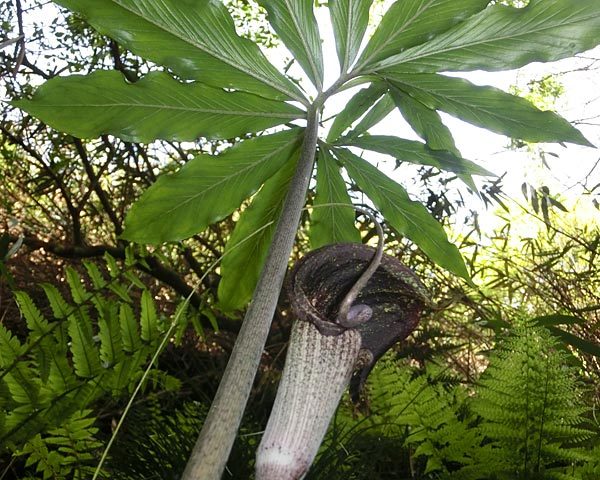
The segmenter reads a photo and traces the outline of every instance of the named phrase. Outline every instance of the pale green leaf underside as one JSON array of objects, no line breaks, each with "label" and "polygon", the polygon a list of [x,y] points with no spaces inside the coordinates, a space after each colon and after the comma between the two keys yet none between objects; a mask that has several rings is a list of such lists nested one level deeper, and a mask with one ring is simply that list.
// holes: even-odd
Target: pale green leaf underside
[{"label": "pale green leaf underside", "polygon": [[437,34],[441,33],[485,8],[490,0],[403,0],[393,3],[385,15],[361,56],[358,64],[361,69],[416,45],[423,43]]},{"label": "pale green leaf underside", "polygon": [[[264,185],[252,200],[250,206],[243,211],[227,244],[221,266],[221,279],[218,290],[219,305],[223,310],[228,311],[244,308],[251,298],[267,255],[279,216],[288,191],[288,187],[294,173],[299,151],[271,178]],[[264,227],[270,222],[275,222],[268,226]]]},{"label": "pale green leaf underside", "polygon": [[368,135],[350,139],[343,144],[394,156],[398,162],[406,162],[421,165],[433,166],[441,170],[445,170],[460,174],[469,174],[487,176],[493,175],[492,173],[483,168],[471,161],[459,157],[448,151],[440,151],[431,149],[421,142],[408,140],[393,136]]},{"label": "pale green leaf underside", "polygon": [[406,93],[392,86],[390,92],[400,112],[411,127],[427,144],[431,149],[438,150],[446,150],[458,156],[460,156],[453,137],[449,129],[443,122],[438,112],[434,109],[429,107],[414,99]]},{"label": "pale green leaf underside", "polygon": [[489,71],[516,69],[534,61],[548,62],[568,57],[596,46],[600,38],[600,3],[596,0],[531,0],[527,7],[519,9],[497,5],[488,8],[426,43],[414,47],[382,60],[367,70],[380,72],[387,71],[405,72],[410,71],[428,72],[445,71],[470,71],[479,69]]},{"label": "pale green leaf underside", "polygon": [[[317,167],[317,181],[316,194],[309,233],[311,248],[315,249],[328,244],[352,242],[361,243],[361,237],[355,225],[355,212],[352,207],[352,203],[348,193],[346,184],[334,159],[325,147],[321,147],[318,152]],[[341,204],[349,206],[331,205],[326,204]]]},{"label": "pale green leaf underside", "polygon": [[349,137],[355,137],[364,133],[388,116],[395,108],[395,104],[391,97],[386,93],[365,115],[360,121],[347,135]]},{"label": "pale green leaf underside", "polygon": [[565,141],[587,146],[591,145],[580,132],[564,119],[553,112],[540,110],[523,98],[506,93],[496,88],[487,86],[478,86],[460,78],[431,74],[398,74],[389,77],[393,84],[430,108],[440,110],[479,127],[485,128],[497,133],[533,142],[542,142]]},{"label": "pale green leaf underside", "polygon": [[[390,94],[394,100],[397,107],[405,119],[411,127],[426,143],[427,147],[433,150],[448,151],[456,157],[463,158],[456,145],[454,139],[450,131],[443,122],[438,112],[434,109],[430,108],[416,100],[406,93],[401,91],[392,85],[390,89]],[[477,191],[477,187],[470,174],[464,173],[457,174],[461,180],[474,191]]]},{"label": "pale green leaf underside", "polygon": [[470,279],[463,260],[456,246],[449,242],[443,228],[421,203],[412,201],[403,187],[379,171],[376,167],[345,149],[336,149],[335,153],[342,161],[349,174],[365,194],[370,198],[392,227],[415,243],[432,261],[463,278]]},{"label": "pale green leaf underside", "polygon": [[313,0],[257,0],[268,10],[269,21],[286,46],[294,55],[296,59],[316,87],[321,90],[323,82],[323,59],[320,36],[316,19],[313,10]]},{"label": "pale green leaf underside", "polygon": [[336,49],[342,73],[345,73],[355,60],[368,24],[369,18],[369,10],[373,0],[330,0],[329,5],[330,15],[336,41]]},{"label": "pale green leaf underside", "polygon": [[267,99],[243,92],[229,92],[197,83],[182,84],[163,72],[152,72],[136,83],[128,84],[118,71],[98,71],[86,76],[57,77],[39,87],[32,99],[13,102],[19,107],[56,129],[81,138],[94,138],[104,134],[110,134],[127,141],[138,142],[148,142],[158,139],[177,141],[193,141],[200,137],[212,139],[227,139],[262,130],[302,117],[304,112],[291,105],[280,101]]},{"label": "pale green leaf underside", "polygon": [[374,83],[367,87],[362,89],[351,98],[346,105],[336,116],[331,126],[327,136],[327,141],[332,142],[338,139],[343,132],[347,129],[359,118],[372,107],[381,96],[385,93],[386,89],[381,83]]},{"label": "pale green leaf underside", "polygon": [[287,162],[297,148],[300,140],[300,128],[247,140],[219,155],[201,155],[188,162],[178,173],[161,176],[142,196],[132,207],[126,219],[123,238],[141,243],[158,243],[185,239],[201,231],[209,225],[227,216],[240,205],[242,201],[259,189],[261,185]]},{"label": "pale green leaf underside", "polygon": [[303,100],[303,96],[295,85],[278,71],[265,57],[255,43],[237,36],[232,18],[224,5],[218,0],[54,0],[59,4],[83,15],[96,30],[113,38],[133,52],[147,59],[170,68],[178,75],[187,79],[194,79],[213,86],[248,91],[270,98]]}]

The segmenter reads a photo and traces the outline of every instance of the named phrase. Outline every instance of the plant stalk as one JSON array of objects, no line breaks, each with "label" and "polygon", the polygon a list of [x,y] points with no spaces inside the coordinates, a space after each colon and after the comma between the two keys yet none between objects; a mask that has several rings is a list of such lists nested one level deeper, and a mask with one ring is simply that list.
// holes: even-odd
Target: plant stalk
[{"label": "plant stalk", "polygon": [[318,126],[320,107],[312,105],[307,114],[307,125],[300,158],[277,225],[267,258],[222,379],[201,432],[190,457],[183,475],[183,480],[217,480],[221,478],[238,430],[265,344],[287,269],[289,257],[293,247],[313,168],[318,137]]}]

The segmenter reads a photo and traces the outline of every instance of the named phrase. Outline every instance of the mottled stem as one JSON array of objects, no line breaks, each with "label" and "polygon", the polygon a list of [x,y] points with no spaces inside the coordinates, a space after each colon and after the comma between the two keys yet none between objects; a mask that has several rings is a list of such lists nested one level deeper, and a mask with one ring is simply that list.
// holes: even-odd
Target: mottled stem
[{"label": "mottled stem", "polygon": [[339,335],[331,336],[322,335],[312,323],[304,321],[295,321],[291,337],[285,365],[275,402],[267,426],[257,453],[256,468],[256,480],[299,480],[306,474],[317,452],[343,393],[348,384],[358,357],[361,345],[361,335],[356,329],[349,329]]},{"label": "mottled stem", "polygon": [[313,168],[318,136],[319,107],[311,107],[307,115],[307,125],[300,159],[281,213],[266,261],[232,353],[205,423],[184,472],[183,480],[217,480],[221,478],[238,430],[265,344],[286,272],[288,261],[293,245]]}]

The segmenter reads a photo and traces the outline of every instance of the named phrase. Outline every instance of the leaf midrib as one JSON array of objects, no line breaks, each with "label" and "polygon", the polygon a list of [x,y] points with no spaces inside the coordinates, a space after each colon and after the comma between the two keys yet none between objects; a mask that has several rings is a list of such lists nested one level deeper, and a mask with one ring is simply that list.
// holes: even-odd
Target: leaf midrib
[{"label": "leaf midrib", "polygon": [[230,61],[227,57],[218,55],[218,53],[213,51],[206,46],[193,41],[192,39],[183,37],[166,26],[149,18],[147,18],[133,10],[123,5],[117,0],[110,0],[115,4],[134,15],[141,18],[145,21],[166,32],[186,43],[198,49],[237,70],[259,81],[268,85],[291,98],[304,102],[304,98],[300,97],[293,92],[288,90],[282,86],[266,77],[260,75],[250,69],[247,69],[233,61]]},{"label": "leaf midrib", "polygon": [[364,72],[365,75],[373,73],[380,69],[391,68],[404,64],[418,61],[430,57],[448,53],[456,50],[465,49],[488,43],[505,41],[506,40],[516,40],[522,37],[537,34],[549,30],[551,31],[557,27],[565,27],[580,24],[596,17],[594,14],[568,23],[562,22],[559,24],[554,24],[525,32],[513,35],[500,36],[484,40],[480,40],[469,43],[465,43],[449,48],[439,50],[421,55],[417,55],[412,58],[405,59],[397,63],[393,63],[393,58],[403,55],[404,53],[423,48],[428,42],[411,48],[404,52],[389,58],[380,62],[367,72]]},{"label": "leaf midrib", "polygon": [[241,176],[247,171],[257,167],[257,165],[262,165],[271,158],[287,148],[298,140],[298,136],[294,138],[275,150],[271,151],[269,154],[262,157],[259,161],[248,164],[246,167],[240,170],[236,170],[234,174],[223,177],[217,182],[211,185],[194,195],[179,203],[163,213],[168,214],[207,194],[224,183],[234,178]]},{"label": "leaf midrib", "polygon": [[266,112],[244,111],[226,110],[208,109],[184,107],[170,106],[149,104],[127,103],[84,104],[64,104],[46,104],[38,106],[38,108],[96,108],[119,107],[123,107],[144,109],[165,110],[184,111],[215,114],[224,115],[231,115],[255,117],[281,118],[288,119],[297,119],[302,117],[301,113],[296,114],[279,112]]},{"label": "leaf midrib", "polygon": [[[434,90],[428,89],[419,85],[416,86],[412,84],[404,82],[401,82],[417,90],[421,90],[433,96],[444,99],[445,101],[454,103],[463,108],[471,110],[475,109],[495,118],[505,121],[509,121],[518,125],[523,125],[530,126],[530,123],[523,121],[515,120],[512,116],[500,114],[491,109],[480,106],[474,106],[460,100],[453,96],[436,93]],[[553,113],[550,111],[545,111],[539,110],[538,113]],[[444,111],[443,107],[437,107],[436,110],[438,109]],[[515,97],[523,99],[517,96]]]},{"label": "leaf midrib", "polygon": [[360,66],[368,65],[372,58],[376,57],[381,51],[389,46],[396,38],[407,30],[410,26],[414,20],[420,16],[424,10],[428,9],[435,0],[430,0],[427,4],[422,6],[414,15],[405,21],[401,28],[397,30],[394,34],[389,37],[389,41],[383,43],[376,49],[372,53],[372,54],[363,61],[362,61]]},{"label": "leaf midrib", "polygon": [[[290,14],[290,18],[291,18],[295,28],[302,43],[304,49],[307,54],[308,59],[312,73],[318,85],[316,86],[320,89],[322,88],[319,71],[315,63],[313,58],[312,51],[309,47],[308,39],[303,35],[302,29],[297,21],[297,19],[293,13],[289,0],[284,0],[284,3]],[[281,0],[274,0],[279,1]]]}]

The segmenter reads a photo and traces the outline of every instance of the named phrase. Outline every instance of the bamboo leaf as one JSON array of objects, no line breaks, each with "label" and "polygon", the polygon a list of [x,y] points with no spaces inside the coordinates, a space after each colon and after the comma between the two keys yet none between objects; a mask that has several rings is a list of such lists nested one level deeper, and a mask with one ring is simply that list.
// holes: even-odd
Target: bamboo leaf
[{"label": "bamboo leaf", "polygon": [[302,117],[304,112],[292,105],[242,92],[229,92],[197,83],[182,84],[163,72],[152,72],[136,83],[128,84],[120,73],[115,71],[97,71],[87,76],[56,77],[39,87],[31,100],[19,100],[12,104],[35,116],[54,128],[81,138],[95,138],[107,133],[132,142],[150,142],[157,139],[176,141],[193,141],[200,137],[212,139],[228,139],[263,130]]},{"label": "bamboo leaf", "polygon": [[359,157],[347,150],[339,148],[335,150],[336,155],[340,158],[349,174],[353,178],[364,193],[369,197],[384,216],[391,226],[411,240],[434,262],[470,282],[469,276],[463,260],[456,246],[450,243],[442,226],[431,215],[423,205],[410,199],[404,188],[383,174],[378,169]]},{"label": "bamboo leaf", "polygon": [[490,0],[403,0],[392,4],[385,15],[361,56],[358,65],[362,68],[424,42],[431,38],[435,35],[446,31],[453,26],[485,8]]},{"label": "bamboo leaf", "polygon": [[407,162],[415,164],[432,166],[444,170],[451,171],[458,174],[470,174],[486,176],[493,176],[493,174],[473,162],[456,156],[452,152],[445,151],[431,150],[424,144],[420,142],[407,140],[393,136],[366,135],[356,138],[350,138],[346,141],[342,137],[343,144],[362,148],[393,156],[400,162]]},{"label": "bamboo leaf", "polygon": [[440,110],[472,124],[511,137],[533,142],[570,142],[582,145],[592,146],[588,140],[566,120],[553,112],[540,110],[523,98],[506,93],[499,89],[487,86],[477,86],[464,79],[431,74],[395,74],[388,77],[397,88],[432,109]]},{"label": "bamboo leaf", "polygon": [[257,0],[261,5],[265,7],[268,13],[269,21],[288,49],[289,49],[318,90],[322,90],[323,80],[323,61],[320,36],[316,19],[313,10],[313,0]]},{"label": "bamboo leaf", "polygon": [[342,73],[345,73],[355,60],[368,24],[369,18],[369,10],[374,0],[329,0],[329,6],[330,14],[336,41],[337,53]]},{"label": "bamboo leaf", "polygon": [[389,73],[486,70],[491,71],[514,69],[533,62],[549,62],[572,56],[596,46],[599,40],[600,24],[600,4],[595,0],[531,0],[526,8],[507,7],[499,4],[489,7],[426,43],[407,49],[381,61],[368,70]]},{"label": "bamboo leaf", "polygon": [[[348,194],[346,184],[334,159],[328,149],[323,146],[319,149],[317,163],[317,178],[316,195],[314,203],[314,209],[311,216],[311,227],[309,233],[311,248],[315,249],[328,244],[350,242],[361,243],[361,236],[355,225],[355,214],[350,197]],[[338,206],[321,206],[331,203],[339,203],[348,205],[348,207]]]},{"label": "bamboo leaf", "polygon": [[126,219],[126,227],[123,237],[129,240],[144,243],[156,243],[181,240],[189,237],[228,215],[246,198],[255,192],[261,184],[283,166],[297,147],[301,130],[296,129],[247,140],[217,156],[201,155],[189,162],[176,174],[161,176],[155,184],[151,186],[133,206]]},{"label": "bamboo leaf", "polygon": [[270,64],[257,45],[249,40],[237,36],[232,18],[223,3],[217,0],[161,0],[157,1],[121,0],[55,0],[59,4],[80,14],[100,33],[111,37],[136,54],[172,69],[175,74],[185,79],[193,79],[217,87],[248,91],[265,97],[286,100],[292,99],[303,101],[303,96],[295,85]]},{"label": "bamboo leaf", "polygon": [[221,280],[219,284],[218,294],[220,300],[219,307],[226,311],[230,311],[243,308],[250,300],[262,269],[275,228],[275,223],[263,228],[268,223],[277,221],[286,196],[289,184],[293,175],[298,156],[298,151],[272,178],[268,180],[252,200],[250,206],[243,211],[227,244],[221,266]]}]

